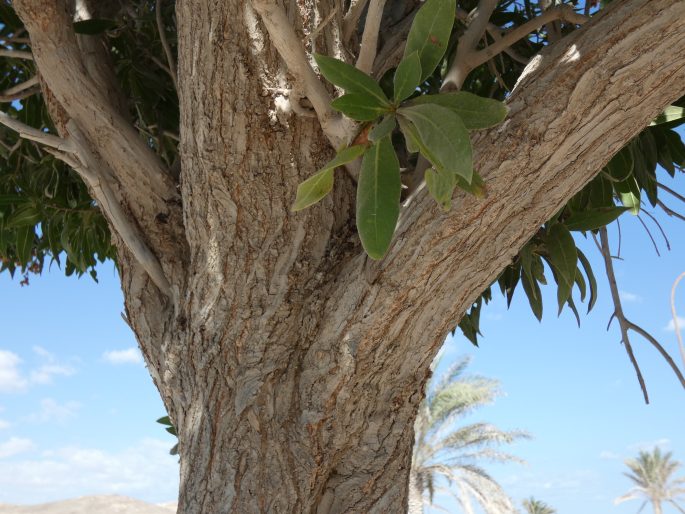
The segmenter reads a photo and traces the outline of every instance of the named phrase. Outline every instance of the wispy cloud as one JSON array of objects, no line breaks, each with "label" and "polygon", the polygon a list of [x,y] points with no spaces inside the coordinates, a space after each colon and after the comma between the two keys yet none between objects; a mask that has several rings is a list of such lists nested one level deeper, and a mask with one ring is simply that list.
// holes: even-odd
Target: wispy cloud
[{"label": "wispy cloud", "polygon": [[138,348],[133,347],[123,350],[108,351],[103,354],[102,358],[107,362],[114,365],[127,364],[138,364],[142,363],[142,357]]},{"label": "wispy cloud", "polygon": [[655,447],[659,447],[662,449],[667,449],[671,443],[670,439],[666,438],[661,438],[656,440],[646,441],[642,441],[631,444],[627,448],[630,452],[647,451],[651,451]]},{"label": "wispy cloud", "polygon": [[0,430],[3,430],[9,428],[11,425],[8,421],[0,419]]},{"label": "wispy cloud", "polygon": [[643,299],[642,297],[636,294],[629,292],[620,290],[619,293],[620,298],[623,302],[630,303],[640,303],[644,300]]},{"label": "wispy cloud", "polygon": [[168,454],[170,440],[145,439],[118,453],[77,446],[72,446],[44,452],[39,455],[10,462],[0,461],[0,503],[24,503],[29,497],[32,503],[38,503],[86,494],[120,494],[137,497],[152,502],[167,501],[176,497],[178,484],[178,459]]},{"label": "wispy cloud", "polygon": [[603,460],[617,460],[621,458],[622,457],[618,454],[607,450],[602,450],[599,455],[599,458]]},{"label": "wispy cloud", "polygon": [[51,398],[43,398],[40,403],[40,410],[28,416],[28,421],[35,423],[49,423],[64,424],[70,419],[74,417],[81,406],[79,402],[71,401],[60,403]]},{"label": "wispy cloud", "polygon": [[[29,439],[16,437],[12,437],[6,441],[0,443],[0,459],[3,459],[33,450],[35,447],[34,443]],[[0,467],[4,465],[0,463]]]},{"label": "wispy cloud", "polygon": [[30,385],[39,384],[51,384],[54,376],[69,376],[75,373],[75,369],[72,366],[59,362],[53,354],[40,347],[34,347],[33,350],[40,361],[35,368],[26,373],[22,371],[21,366],[23,361],[16,353],[5,350],[0,350],[0,393],[11,393],[25,391]]},{"label": "wispy cloud", "polygon": [[[673,318],[671,318],[668,323],[664,328],[664,330],[672,332],[675,332],[675,323]],[[679,327],[681,331],[685,330],[685,318],[681,317],[682,316],[677,316],[677,319]]]},{"label": "wispy cloud", "polygon": [[29,382],[22,375],[19,368],[20,363],[22,362],[18,355],[12,352],[4,350],[0,350],[0,393],[15,392],[25,390]]}]

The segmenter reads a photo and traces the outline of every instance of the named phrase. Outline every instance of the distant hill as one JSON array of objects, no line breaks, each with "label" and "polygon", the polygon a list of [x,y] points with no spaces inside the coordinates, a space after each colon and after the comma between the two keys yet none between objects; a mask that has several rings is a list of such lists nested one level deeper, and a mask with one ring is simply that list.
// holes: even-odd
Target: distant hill
[{"label": "distant hill", "polygon": [[118,495],[90,496],[56,502],[32,505],[16,505],[0,504],[0,514],[121,514],[168,514],[176,512],[176,506],[174,502],[157,505]]}]

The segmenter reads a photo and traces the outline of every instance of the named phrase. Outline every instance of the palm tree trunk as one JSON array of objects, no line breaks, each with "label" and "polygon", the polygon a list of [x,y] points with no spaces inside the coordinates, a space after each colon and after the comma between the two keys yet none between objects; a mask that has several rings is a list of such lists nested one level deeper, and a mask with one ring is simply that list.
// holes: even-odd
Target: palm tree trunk
[{"label": "palm tree trunk", "polygon": [[662,514],[662,510],[661,501],[659,500],[652,500],[653,510],[654,514]]},{"label": "palm tree trunk", "polygon": [[410,476],[408,498],[408,514],[423,514],[423,496],[421,486],[414,472],[410,472]]}]

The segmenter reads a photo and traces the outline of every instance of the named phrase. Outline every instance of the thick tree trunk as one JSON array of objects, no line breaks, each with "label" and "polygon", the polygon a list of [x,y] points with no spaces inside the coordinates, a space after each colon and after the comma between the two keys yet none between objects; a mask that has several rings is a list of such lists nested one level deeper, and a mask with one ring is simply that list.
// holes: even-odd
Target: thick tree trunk
[{"label": "thick tree trunk", "polygon": [[[486,180],[489,195],[484,200],[458,195],[453,211],[445,216],[423,192],[405,209],[389,256],[379,262],[369,261],[362,252],[353,227],[354,182],[339,172],[334,193],[317,206],[297,215],[289,212],[297,183],[310,175],[333,153],[314,119],[279,112],[285,89],[293,87],[255,12],[242,0],[177,2],[182,168],[180,202],[155,162],[144,163],[152,173],[144,183],[130,179],[135,170],[124,162],[110,163],[124,197],[171,284],[162,295],[124,245],[120,244],[122,281],[128,317],[179,435],[181,460],[180,513],[397,513],[407,511],[413,423],[431,361],[446,335],[466,309],[540,226],[667,104],[685,93],[685,3],[680,0],[628,0],[620,3],[534,60],[510,100],[511,116],[502,126],[474,137],[475,164]],[[54,71],[43,75],[55,96],[91,139],[93,149],[108,160],[140,150],[115,131],[121,119],[93,114],[79,102],[78,77],[89,74],[81,64],[69,77],[57,70],[70,41],[54,28],[58,14],[45,8],[63,0],[14,0],[30,32],[38,65]],[[287,2],[295,29],[307,32],[328,16],[339,1]],[[340,52],[339,16],[317,41],[317,51]],[[93,102],[102,102],[97,87],[91,87]],[[157,194],[147,195],[148,181]]]}]

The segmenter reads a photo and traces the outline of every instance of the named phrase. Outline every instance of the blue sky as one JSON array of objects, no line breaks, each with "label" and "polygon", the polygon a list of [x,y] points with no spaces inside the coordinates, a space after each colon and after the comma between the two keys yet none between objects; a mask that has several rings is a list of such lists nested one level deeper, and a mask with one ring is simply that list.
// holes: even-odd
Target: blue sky
[{"label": "blue sky", "polygon": [[[119,493],[154,502],[174,500],[178,481],[177,459],[167,454],[174,441],[154,420],[165,411],[135,347],[135,339],[121,317],[122,299],[116,274],[110,265],[101,268],[99,285],[88,278],[65,278],[57,268],[31,279],[30,287],[22,287],[7,275],[0,276],[0,317],[3,327],[0,337],[0,503],[34,503],[90,494]],[[517,291],[510,310],[498,295],[482,314],[483,339],[479,348],[474,348],[461,336],[447,338],[445,362],[469,353],[473,358],[469,371],[501,380],[504,397],[473,414],[469,421],[486,420],[506,429],[526,429],[534,438],[509,448],[529,464],[514,464],[486,466],[516,501],[532,495],[553,505],[562,514],[625,514],[637,511],[638,502],[614,506],[611,500],[629,489],[630,483],[622,476],[624,459],[657,444],[685,462],[685,394],[664,362],[644,340],[635,337],[632,342],[647,381],[652,403],[645,407],[635,376],[621,345],[617,325],[605,330],[612,309],[597,250],[591,242],[582,242],[600,282],[600,298],[593,312],[583,317],[580,329],[569,311],[556,318],[554,289],[547,287],[543,323],[536,322],[521,291]],[[659,215],[659,219],[670,236],[672,250],[667,253],[661,240],[662,257],[658,258],[639,221],[626,215],[622,218],[624,259],[615,265],[628,316],[656,336],[677,357],[675,332],[667,330],[670,318],[669,296],[672,282],[685,268],[685,243],[682,224]],[[685,290],[679,292],[680,315],[685,317]],[[685,179],[674,182],[675,189],[685,191]]]}]

